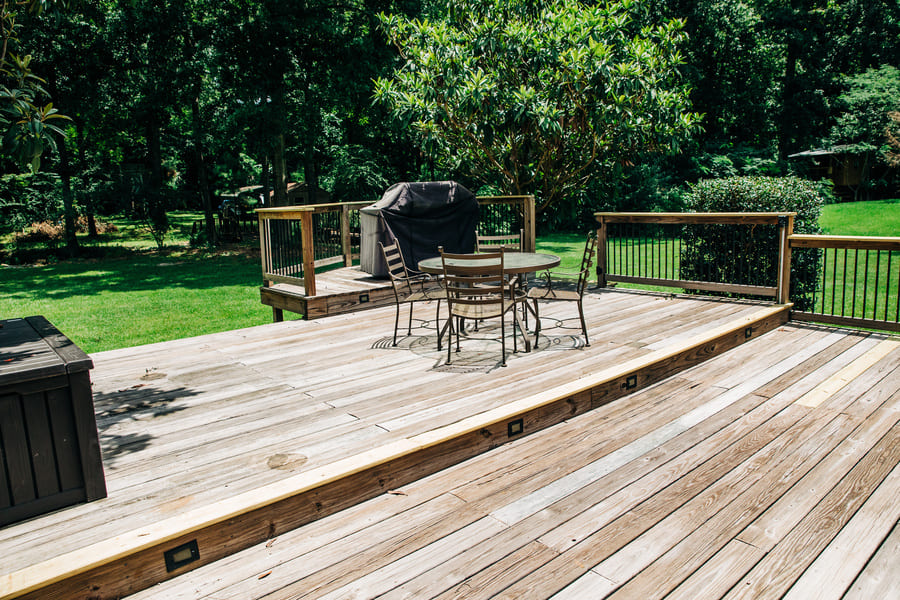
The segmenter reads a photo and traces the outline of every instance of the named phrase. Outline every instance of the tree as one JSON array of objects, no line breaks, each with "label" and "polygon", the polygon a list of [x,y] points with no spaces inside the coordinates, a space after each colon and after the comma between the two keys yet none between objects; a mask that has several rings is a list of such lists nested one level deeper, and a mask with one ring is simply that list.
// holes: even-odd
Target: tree
[{"label": "tree", "polygon": [[695,129],[700,116],[690,111],[688,92],[679,75],[683,21],[673,20],[648,25],[648,13],[638,1],[622,0],[591,5],[572,0],[522,0],[510,3],[499,0],[448,0],[447,16],[433,21],[381,15],[382,25],[404,60],[390,78],[376,79],[375,98],[386,106],[402,128],[412,128],[425,150],[447,167],[469,174],[481,183],[492,184],[511,194],[535,193],[540,199],[539,210],[583,186],[599,169],[625,163],[644,151],[662,152],[677,148]]},{"label": "tree", "polygon": [[900,110],[900,70],[893,66],[885,65],[877,69],[870,69],[861,74],[845,78],[846,90],[838,99],[841,111],[827,139],[830,145],[850,145],[856,150],[872,151],[881,147],[885,141],[885,132],[890,124],[889,112]]},{"label": "tree", "polygon": [[900,111],[891,111],[888,115],[890,121],[885,133],[887,139],[888,147],[885,154],[888,164],[893,167],[900,167]]},{"label": "tree", "polygon": [[55,148],[55,136],[63,137],[64,133],[53,121],[66,118],[50,103],[40,104],[48,95],[44,87],[46,82],[32,71],[30,54],[17,53],[19,36],[22,28],[22,18],[42,13],[46,10],[56,11],[64,0],[26,0],[22,1],[4,0],[0,6],[0,129],[3,151],[21,165],[27,165],[34,173],[40,166],[40,159],[46,147]]},{"label": "tree", "polygon": [[[856,154],[862,157],[862,181],[871,184],[870,176],[876,164],[890,164],[890,133],[893,122],[891,114],[900,110],[900,70],[893,66],[885,65],[877,69],[872,68],[861,74],[845,78],[847,90],[839,96],[837,103],[841,110],[829,134],[823,141],[825,146],[840,146],[842,151]],[[868,194],[868,184],[862,188]]]}]

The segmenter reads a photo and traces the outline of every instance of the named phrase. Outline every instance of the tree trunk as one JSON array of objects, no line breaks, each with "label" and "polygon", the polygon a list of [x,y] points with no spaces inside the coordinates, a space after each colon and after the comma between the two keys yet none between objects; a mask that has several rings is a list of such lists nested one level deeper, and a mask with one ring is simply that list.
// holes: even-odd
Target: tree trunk
[{"label": "tree trunk", "polygon": [[805,5],[804,0],[790,0],[792,16],[791,23],[786,27],[785,34],[787,43],[785,70],[783,80],[781,110],[778,131],[778,152],[780,160],[785,160],[790,152],[793,143],[797,128],[796,120],[798,115],[797,105],[798,99],[798,70],[803,42],[803,18]]},{"label": "tree trunk", "polygon": [[205,225],[207,245],[211,247],[217,244],[217,236],[213,203],[202,145],[202,124],[198,99],[194,97],[192,104],[192,113],[194,144],[194,158],[197,171],[198,186],[205,217]]},{"label": "tree trunk", "polygon": [[64,216],[66,245],[67,253],[71,256],[77,256],[79,252],[79,247],[76,235],[76,217],[71,184],[71,173],[69,156],[69,152],[65,140],[63,140],[58,145],[60,160],[60,175],[62,183],[62,196],[64,207]]},{"label": "tree trunk", "polygon": [[[80,118],[75,120],[76,136],[76,144],[78,152],[78,168],[83,174],[86,170],[87,164],[84,145],[83,122]],[[92,239],[98,237],[98,233],[95,216],[94,207],[94,202],[92,198],[88,198],[83,207],[85,211],[88,225],[88,236]]]},{"label": "tree trunk", "polygon": [[280,133],[276,136],[276,142],[273,159],[274,185],[274,206],[288,206],[287,191],[287,181],[286,168],[284,156],[284,135]]},{"label": "tree trunk", "polygon": [[147,163],[149,174],[149,182],[153,193],[157,193],[161,190],[162,184],[161,135],[159,123],[155,115],[151,115],[146,126],[147,144],[148,154]]},{"label": "tree trunk", "polygon": [[318,202],[317,197],[317,192],[319,188],[318,181],[318,177],[314,153],[314,145],[309,140],[306,145],[306,150],[304,160],[304,178],[307,186],[308,198],[307,204],[315,204]]},{"label": "tree trunk", "polygon": [[[73,195],[71,185],[71,163],[66,140],[64,136],[57,145],[60,160],[59,173],[62,185],[62,196],[64,208],[64,220],[66,247],[68,254],[73,257],[78,255],[79,247],[76,235],[76,216]],[[59,98],[56,69],[50,68],[48,83],[54,98]]]},{"label": "tree trunk", "polygon": [[268,154],[265,154],[262,159],[261,172],[261,180],[260,184],[262,187],[260,194],[263,205],[267,207],[272,203],[270,196],[271,184],[270,186],[269,158]]}]

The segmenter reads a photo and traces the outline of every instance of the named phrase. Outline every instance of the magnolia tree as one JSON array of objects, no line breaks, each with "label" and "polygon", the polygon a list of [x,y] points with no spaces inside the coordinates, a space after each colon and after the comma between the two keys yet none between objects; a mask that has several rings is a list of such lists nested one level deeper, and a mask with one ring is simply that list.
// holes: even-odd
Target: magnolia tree
[{"label": "magnolia tree", "polygon": [[432,21],[380,14],[381,24],[403,59],[392,75],[375,81],[375,96],[400,124],[414,131],[425,151],[447,168],[471,175],[476,181],[494,185],[511,194],[535,193],[541,210],[568,193],[581,188],[598,169],[628,162],[640,153],[672,151],[697,128],[700,116],[690,111],[689,92],[679,74],[683,22],[675,19],[653,24],[639,2],[624,0],[585,4],[572,0],[449,0],[446,16]]}]

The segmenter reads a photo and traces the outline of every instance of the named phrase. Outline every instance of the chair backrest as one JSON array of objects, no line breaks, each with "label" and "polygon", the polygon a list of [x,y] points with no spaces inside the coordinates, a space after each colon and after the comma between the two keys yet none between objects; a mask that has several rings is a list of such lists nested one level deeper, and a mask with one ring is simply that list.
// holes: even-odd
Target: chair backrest
[{"label": "chair backrest", "polygon": [[406,288],[410,288],[408,280],[409,273],[403,257],[398,245],[395,243],[385,246],[382,242],[377,242],[381,249],[388,271],[388,273],[396,291],[397,286]]},{"label": "chair backrest", "polygon": [[583,295],[585,289],[590,276],[591,267],[593,263],[593,258],[596,252],[597,236],[592,232],[588,236],[586,240],[579,273],[577,285],[577,290],[579,295]]},{"label": "chair backrest", "polygon": [[495,253],[471,254],[453,254],[444,252],[443,248],[439,248],[442,259],[444,277],[442,281],[446,291],[451,313],[455,304],[472,305],[483,305],[496,304],[502,308],[504,297],[511,297],[509,289],[511,285],[504,269],[503,249]]},{"label": "chair backrest", "polygon": [[476,252],[483,253],[497,252],[502,248],[508,251],[522,252],[522,241],[524,237],[524,230],[519,230],[519,232],[499,235],[483,235],[476,232]]}]

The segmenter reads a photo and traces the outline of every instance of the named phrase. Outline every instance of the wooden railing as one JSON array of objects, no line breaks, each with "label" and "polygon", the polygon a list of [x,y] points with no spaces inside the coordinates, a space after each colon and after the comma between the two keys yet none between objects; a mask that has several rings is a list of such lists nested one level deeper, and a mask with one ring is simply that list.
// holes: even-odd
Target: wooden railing
[{"label": "wooden railing", "polygon": [[483,235],[497,235],[514,234],[521,231],[523,235],[522,250],[528,252],[534,252],[536,248],[535,223],[535,200],[533,195],[520,195],[518,196],[486,196],[478,197],[480,212],[479,232]]},{"label": "wooden railing", "polygon": [[336,203],[263,209],[256,210],[259,220],[261,257],[264,285],[268,286],[272,283],[286,283],[304,287],[305,295],[316,296],[315,269],[337,264],[351,266],[359,256],[359,209],[368,206],[370,202],[351,203]]},{"label": "wooden railing", "polygon": [[794,213],[595,213],[598,223],[598,284],[604,288],[608,282],[620,282],[724,293],[742,296],[772,297],[779,303],[787,303],[789,294],[791,255],[788,240],[793,231]]},{"label": "wooden railing", "polygon": [[806,310],[791,312],[794,319],[893,331],[900,331],[900,237],[869,237],[792,235],[789,241],[796,254],[812,253],[811,259],[818,264],[817,284],[805,299]]},{"label": "wooden railing", "polygon": [[[316,296],[316,270],[338,264],[351,267],[360,258],[360,229],[359,210],[372,204],[371,202],[349,202],[261,209],[256,211],[259,221],[261,257],[264,284],[267,288],[274,283],[285,283],[302,287],[306,296]],[[533,196],[492,196],[478,198],[481,214],[481,224],[490,231],[500,233],[524,231],[523,248],[527,251],[535,251],[535,213]]]}]

